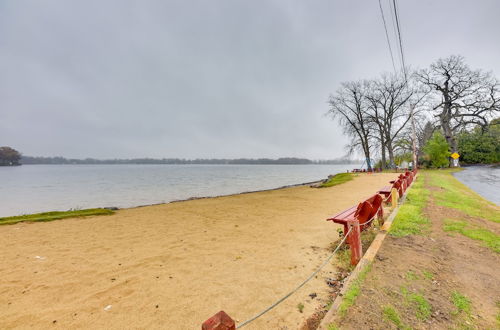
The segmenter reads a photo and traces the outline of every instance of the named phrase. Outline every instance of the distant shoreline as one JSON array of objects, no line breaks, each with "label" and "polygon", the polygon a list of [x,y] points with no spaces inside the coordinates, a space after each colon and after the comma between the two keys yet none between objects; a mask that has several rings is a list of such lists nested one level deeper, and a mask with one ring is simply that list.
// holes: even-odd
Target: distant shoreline
[{"label": "distant shoreline", "polygon": [[42,157],[22,156],[20,163],[24,165],[108,165],[127,164],[162,165],[336,165],[361,164],[363,161],[343,158],[327,160],[312,160],[304,158],[288,157],[284,157],[275,159],[265,158],[259,158],[255,159],[251,158],[225,159],[213,158],[215,159],[191,159],[169,158],[158,159],[150,158],[118,159],[103,159],[103,160],[91,158],[81,159],[69,159],[62,157]]},{"label": "distant shoreline", "polygon": [[[10,170],[0,170],[0,174],[6,177],[14,176],[28,178],[18,183],[17,191],[26,191],[26,195],[20,193],[7,195],[5,206],[0,207],[0,217],[55,211],[64,211],[72,209],[103,208],[134,208],[190,200],[212,198],[284,189],[290,187],[307,185],[323,181],[330,175],[349,170],[357,165],[303,166],[291,166],[263,165],[259,166],[245,165],[214,166],[208,165],[178,166],[167,166],[161,165],[153,166],[126,164],[129,166],[83,166],[79,165],[71,166],[27,166]],[[22,200],[27,196],[35,202],[28,205]],[[219,179],[209,179],[213,174],[220,175]],[[35,197],[39,195],[45,196],[40,200]],[[61,178],[54,182],[53,178]],[[62,176],[57,176],[60,171]]]},{"label": "distant shoreline", "polygon": [[291,164],[279,163],[264,164],[252,163],[241,163],[237,164],[231,163],[226,164],[220,163],[192,163],[180,164],[158,163],[27,163],[29,164],[8,165],[0,166],[1,167],[9,167],[39,165],[64,165],[83,165],[81,166],[90,165],[184,165],[188,166],[193,165],[215,165],[219,166],[236,165],[249,165],[253,166],[266,165],[285,165],[283,166],[292,165],[360,165],[363,163],[316,163],[304,164],[296,163],[298,164],[289,163]]}]

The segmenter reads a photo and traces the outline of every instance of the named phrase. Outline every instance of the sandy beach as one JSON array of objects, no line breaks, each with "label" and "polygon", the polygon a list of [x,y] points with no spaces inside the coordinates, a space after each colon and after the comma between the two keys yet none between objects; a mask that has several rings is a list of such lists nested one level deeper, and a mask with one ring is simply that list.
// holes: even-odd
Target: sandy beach
[{"label": "sandy beach", "polygon": [[[328,255],[328,244],[338,239],[337,226],[324,219],[373,195],[375,191],[398,176],[394,173],[380,173],[371,175],[362,174],[350,182],[330,188],[314,189],[306,186],[120,210],[113,215],[62,220],[44,223],[24,223],[0,227],[1,244],[0,259],[0,328],[107,329],[199,329],[202,322],[221,309],[240,322],[255,315],[295,287],[322,263]],[[328,290],[324,278],[335,272],[335,267],[329,264],[318,276],[285,302],[249,325],[244,329],[295,329],[321,304]],[[304,313],[298,312],[298,303],[305,304]],[[318,294],[314,300],[308,296],[312,293]]]}]

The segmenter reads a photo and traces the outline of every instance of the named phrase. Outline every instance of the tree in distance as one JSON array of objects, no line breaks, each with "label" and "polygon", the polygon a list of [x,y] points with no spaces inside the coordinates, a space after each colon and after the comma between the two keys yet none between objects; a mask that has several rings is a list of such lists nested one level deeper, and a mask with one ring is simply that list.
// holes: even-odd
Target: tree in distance
[{"label": "tree in distance", "polygon": [[424,147],[425,156],[430,163],[431,163],[432,167],[439,168],[446,167],[450,164],[448,160],[450,155],[448,143],[440,131],[435,131]]},{"label": "tree in distance", "polygon": [[4,146],[0,148],[0,166],[13,166],[20,165],[21,154],[16,150],[10,147]]},{"label": "tree in distance", "polygon": [[500,113],[500,85],[497,79],[489,72],[470,69],[462,56],[453,55],[446,58],[438,60],[427,69],[418,71],[415,75],[420,82],[427,86],[431,99],[431,106],[430,111],[439,121],[439,125],[450,148],[452,153],[459,152],[457,140],[457,136],[460,130],[477,125],[486,127],[495,114]]}]

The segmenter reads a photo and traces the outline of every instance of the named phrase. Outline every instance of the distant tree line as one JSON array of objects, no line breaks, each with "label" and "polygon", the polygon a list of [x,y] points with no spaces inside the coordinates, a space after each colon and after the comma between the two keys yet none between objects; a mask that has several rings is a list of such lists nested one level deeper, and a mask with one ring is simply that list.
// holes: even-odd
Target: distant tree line
[{"label": "distant tree line", "polygon": [[4,147],[0,147],[0,166],[11,166],[20,165],[21,154],[16,150],[12,148],[5,146]]},{"label": "distant tree line", "polygon": [[[498,122],[492,120],[500,114],[500,83],[490,72],[470,69],[462,56],[451,56],[436,61],[427,69],[411,71],[405,68],[403,73],[384,74],[377,78],[342,83],[339,89],[329,99],[329,114],[338,121],[351,142],[347,145],[348,155],[358,150],[365,156],[368,168],[372,167],[370,160],[374,158],[380,159],[378,165],[384,168],[394,168],[399,162],[412,160],[411,153],[414,142],[417,148],[420,162],[430,161],[429,155],[435,153],[433,147],[443,151],[441,144],[445,141],[447,163],[453,164],[449,156],[456,152],[461,155],[460,160],[466,163],[489,163],[498,162],[498,146],[500,142],[496,129]],[[442,159],[435,164],[443,165]],[[430,140],[431,147],[425,147]]]},{"label": "distant tree line", "polygon": [[90,158],[82,159],[69,159],[62,157],[40,157],[22,156],[21,161],[22,164],[165,164],[178,165],[201,164],[212,164],[216,165],[227,164],[256,165],[263,165],[267,164],[272,165],[324,164],[345,164],[360,163],[360,160],[353,160],[345,158],[329,160],[312,160],[301,158],[295,158],[291,157],[274,159],[265,158],[253,159],[242,158],[238,159],[190,159],[168,158],[159,159],[147,158],[123,159],[112,159],[102,160]]}]

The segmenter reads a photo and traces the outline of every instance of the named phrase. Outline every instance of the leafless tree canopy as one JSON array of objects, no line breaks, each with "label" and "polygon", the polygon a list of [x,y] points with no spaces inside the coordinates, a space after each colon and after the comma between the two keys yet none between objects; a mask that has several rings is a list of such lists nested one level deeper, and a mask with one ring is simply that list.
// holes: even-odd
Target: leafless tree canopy
[{"label": "leafless tree canopy", "polygon": [[391,167],[395,166],[394,158],[395,148],[395,143],[410,122],[412,108],[417,115],[421,110],[421,106],[426,94],[412,78],[406,79],[403,75],[384,74],[380,78],[370,81],[367,96],[368,103],[369,105],[367,109],[368,117],[375,125],[377,133],[375,136],[379,142],[381,152],[382,166],[386,166],[386,150],[388,153]]},{"label": "leafless tree canopy", "polygon": [[[385,74],[375,79],[344,83],[336,93],[330,96],[330,114],[339,121],[346,134],[352,138],[352,142],[349,146],[350,151],[361,150],[368,160],[372,154],[380,153],[382,166],[395,166],[395,154],[406,153],[413,149],[414,143],[421,148],[436,127],[442,130],[452,152],[457,152],[456,134],[462,129],[478,125],[485,128],[493,117],[500,113],[500,83],[491,73],[478,70],[471,70],[465,63],[462,56],[451,56],[435,62],[427,69],[417,71],[407,77],[396,74]],[[413,116],[415,130],[415,139],[410,124]],[[427,118],[436,118],[437,125],[433,125]]]},{"label": "leafless tree canopy", "polygon": [[347,82],[342,84],[335,94],[330,96],[329,102],[330,108],[329,112],[335,120],[336,118],[343,128],[345,134],[353,140],[349,146],[349,151],[361,150],[365,156],[368,168],[371,169],[370,159],[372,132],[373,130],[372,123],[367,116],[366,109],[366,95],[367,91],[366,86],[363,82]]},{"label": "leafless tree canopy", "polygon": [[431,111],[439,120],[440,125],[453,152],[457,151],[456,133],[462,128],[472,125],[486,126],[494,114],[500,112],[500,88],[498,80],[492,76],[490,72],[484,72],[480,70],[472,70],[465,64],[463,56],[451,56],[444,59],[440,59],[431,65],[429,69],[421,70],[416,73],[417,79],[426,86],[433,97]]},{"label": "leafless tree canopy", "polygon": [[411,78],[407,80],[401,75],[392,75],[386,74],[377,79],[343,83],[340,89],[330,97],[330,113],[334,118],[338,119],[346,134],[352,138],[352,142],[349,146],[350,151],[359,150],[363,152],[366,159],[371,159],[372,154],[378,152],[373,149],[378,149],[382,158],[382,166],[387,167],[386,154],[388,154],[390,166],[395,166],[395,158],[396,142],[404,131],[410,121],[411,107],[416,108],[417,114],[421,111],[419,107],[425,94]]}]

